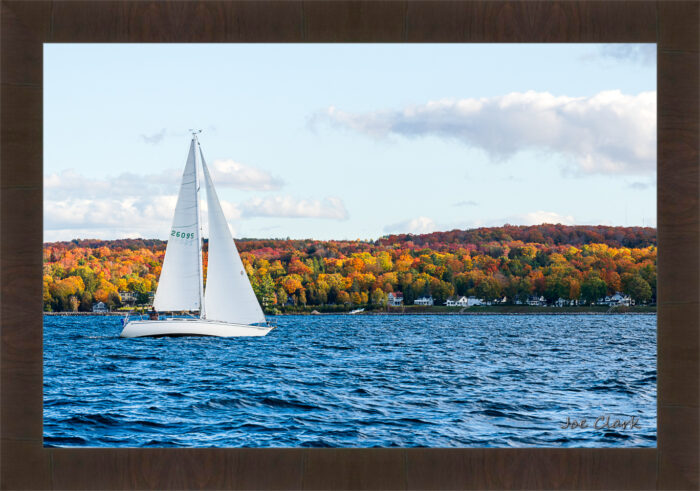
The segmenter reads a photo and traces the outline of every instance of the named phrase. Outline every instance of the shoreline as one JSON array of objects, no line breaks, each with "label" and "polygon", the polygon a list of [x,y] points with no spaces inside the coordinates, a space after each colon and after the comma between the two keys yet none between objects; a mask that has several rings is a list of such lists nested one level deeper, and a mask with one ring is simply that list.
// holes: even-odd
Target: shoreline
[{"label": "shoreline", "polygon": [[[479,316],[490,315],[516,316],[525,315],[657,315],[656,311],[639,312],[621,311],[604,312],[596,311],[587,312],[583,311],[567,312],[501,312],[497,311],[491,312],[485,311],[471,312],[395,312],[379,311],[381,312],[364,312],[356,314],[351,314],[348,312],[321,312],[317,313],[303,312],[298,312],[274,314],[265,314],[272,317],[293,316],[318,316],[341,315],[365,316],[388,315],[408,315],[417,316],[434,315],[438,316],[453,315]],[[92,313],[94,312],[42,312],[47,316],[124,316],[127,314],[123,312]]]}]

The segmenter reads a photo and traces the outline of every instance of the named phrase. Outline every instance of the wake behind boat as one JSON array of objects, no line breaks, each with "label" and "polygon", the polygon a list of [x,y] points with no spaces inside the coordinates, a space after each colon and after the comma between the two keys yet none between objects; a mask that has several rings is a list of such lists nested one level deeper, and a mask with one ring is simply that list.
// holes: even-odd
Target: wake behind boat
[{"label": "wake behind boat", "polygon": [[[156,314],[155,319],[126,321],[120,337],[169,336],[213,336],[224,337],[265,336],[273,327],[267,321],[253,290],[234,242],[217,196],[197,136],[194,131],[183,176],[170,235],[154,300],[154,311],[159,312],[189,312],[198,313],[198,317],[161,319]],[[202,232],[200,216],[200,184],[199,169],[200,165],[206,191],[209,232],[207,285],[204,291],[202,255]]]}]

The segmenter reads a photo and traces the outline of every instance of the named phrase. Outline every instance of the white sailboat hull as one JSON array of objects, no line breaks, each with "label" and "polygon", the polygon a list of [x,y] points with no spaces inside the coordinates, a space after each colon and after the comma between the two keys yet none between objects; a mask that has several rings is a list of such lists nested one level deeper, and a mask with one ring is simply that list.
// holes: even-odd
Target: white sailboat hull
[{"label": "white sailboat hull", "polygon": [[119,336],[126,338],[164,336],[200,336],[235,337],[264,336],[275,327],[269,326],[261,326],[231,323],[200,319],[188,319],[171,318],[164,320],[142,320],[127,322]]}]

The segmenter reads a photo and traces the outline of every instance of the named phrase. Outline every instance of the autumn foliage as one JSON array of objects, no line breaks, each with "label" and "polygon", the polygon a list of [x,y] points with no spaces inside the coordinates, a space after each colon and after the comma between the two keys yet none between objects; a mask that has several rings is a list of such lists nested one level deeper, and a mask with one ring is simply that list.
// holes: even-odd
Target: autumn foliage
[{"label": "autumn foliage", "polygon": [[[432,295],[437,305],[452,295],[473,295],[487,300],[505,298],[510,302],[537,294],[554,303],[559,298],[589,302],[617,291],[627,293],[639,303],[654,302],[656,297],[656,230],[651,228],[546,225],[532,226],[507,226],[501,227],[451,231],[420,235],[392,235],[373,241],[335,241],[272,239],[241,239],[236,243],[258,298],[268,308],[283,304],[383,306],[389,292],[402,291],[407,305],[422,295]],[[120,292],[135,292],[140,303],[148,302],[148,294],[156,289],[166,245],[162,240],[124,239],[111,241],[94,240],[48,243],[44,245],[44,310],[63,311],[90,310],[95,302],[101,301],[114,308],[121,304]]]}]

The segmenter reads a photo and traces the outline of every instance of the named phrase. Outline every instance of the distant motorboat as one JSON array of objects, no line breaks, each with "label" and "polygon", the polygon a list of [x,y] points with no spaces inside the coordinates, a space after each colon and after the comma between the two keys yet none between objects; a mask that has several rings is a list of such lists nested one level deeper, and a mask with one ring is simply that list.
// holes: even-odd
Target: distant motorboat
[{"label": "distant motorboat", "polygon": [[349,312],[350,315],[357,314],[362,312],[366,309],[363,308],[359,308],[361,309],[356,309]]},{"label": "distant motorboat", "polygon": [[[173,221],[153,306],[155,311],[149,320],[126,321],[120,337],[169,336],[208,336],[227,337],[264,336],[274,328],[267,320],[256,297],[234,242],[211,179],[197,136],[197,132],[193,132],[189,153],[180,188]],[[202,253],[202,232],[200,216],[200,165],[206,191],[209,231],[207,284],[204,292]],[[160,319],[158,312],[189,312],[192,317]]]}]

